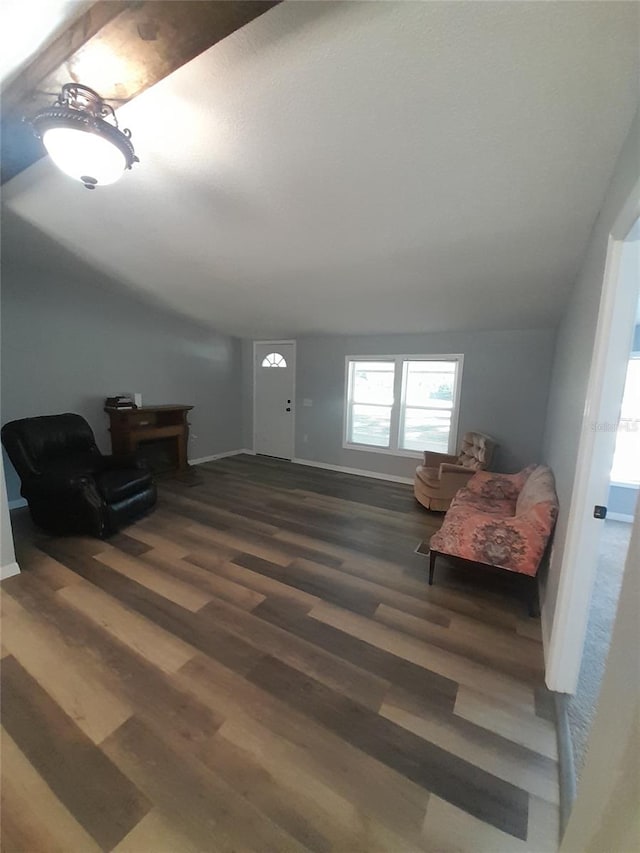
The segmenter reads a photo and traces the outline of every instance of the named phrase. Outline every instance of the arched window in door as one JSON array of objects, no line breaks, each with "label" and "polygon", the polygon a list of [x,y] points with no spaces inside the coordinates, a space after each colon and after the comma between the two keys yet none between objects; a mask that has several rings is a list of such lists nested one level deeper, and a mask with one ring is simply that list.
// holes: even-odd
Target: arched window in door
[{"label": "arched window in door", "polygon": [[287,366],[286,360],[282,354],[275,352],[267,354],[262,362],[261,367],[279,367],[286,368]]}]

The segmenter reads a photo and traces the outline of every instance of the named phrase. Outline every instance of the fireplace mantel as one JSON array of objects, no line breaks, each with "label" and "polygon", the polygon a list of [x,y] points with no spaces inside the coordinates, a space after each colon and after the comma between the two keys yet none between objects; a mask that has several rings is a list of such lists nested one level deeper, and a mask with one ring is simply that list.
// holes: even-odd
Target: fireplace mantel
[{"label": "fireplace mantel", "polygon": [[184,471],[189,468],[187,454],[189,425],[187,419],[187,414],[194,406],[176,404],[172,405],[149,406],[127,409],[105,407],[104,411],[109,415],[112,451],[115,456],[125,456],[136,452],[141,444],[162,440],[172,441],[175,470]]}]

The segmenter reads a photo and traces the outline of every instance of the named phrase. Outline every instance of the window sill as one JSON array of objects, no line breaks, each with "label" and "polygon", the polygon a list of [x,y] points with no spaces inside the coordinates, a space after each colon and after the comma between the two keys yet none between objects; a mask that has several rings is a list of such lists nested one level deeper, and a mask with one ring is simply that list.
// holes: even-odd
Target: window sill
[{"label": "window sill", "polygon": [[423,455],[423,451],[404,450],[397,450],[370,445],[343,443],[342,448],[348,450],[353,450],[362,451],[370,453],[388,455],[407,458],[422,459]]},{"label": "window sill", "polygon": [[638,490],[640,489],[640,483],[636,483],[617,481],[610,481],[610,487],[623,488]]}]

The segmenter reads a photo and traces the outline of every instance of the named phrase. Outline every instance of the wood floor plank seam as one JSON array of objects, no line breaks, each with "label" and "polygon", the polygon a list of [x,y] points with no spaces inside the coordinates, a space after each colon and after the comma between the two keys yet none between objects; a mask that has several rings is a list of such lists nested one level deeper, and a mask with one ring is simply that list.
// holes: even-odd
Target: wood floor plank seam
[{"label": "wood floor plank seam", "polygon": [[74,817],[102,848],[110,851],[151,808],[150,802],[138,788],[75,724],[22,668],[14,658],[8,657],[2,663],[2,714],[3,726],[60,800]]},{"label": "wood floor plank seam", "polygon": [[309,617],[338,628],[377,647],[403,658],[424,669],[441,675],[497,698],[499,702],[507,701],[531,712],[535,712],[533,686],[483,664],[467,659],[463,655],[428,644],[355,613],[341,610],[330,603],[323,602],[310,610]]},{"label": "wood floor plank seam", "polygon": [[300,713],[286,702],[203,656],[191,661],[183,667],[181,676],[198,696],[211,702],[214,708],[228,717],[219,731],[227,738],[234,731],[233,741],[238,744],[258,748],[265,763],[271,767],[271,753],[289,756],[294,765],[308,768],[317,779],[348,798],[356,809],[377,814],[391,828],[403,834],[418,831],[423,822],[429,793],[405,777],[374,759],[310,718]]},{"label": "wood floor plank seam", "polygon": [[[65,659],[69,657],[69,649],[79,648],[88,654],[92,670],[100,676],[103,689],[111,689],[107,701],[113,703],[120,699],[126,702],[127,716],[135,710],[138,715],[158,721],[158,725],[176,725],[189,739],[208,737],[219,728],[222,721],[207,707],[176,687],[168,673],[153,664],[140,653],[131,640],[105,632],[99,621],[98,613],[87,614],[71,608],[60,593],[34,587],[33,578],[23,578],[19,588],[14,584],[11,593],[30,614],[49,627],[48,639],[54,630],[66,644]],[[72,706],[72,715],[83,710],[77,699]],[[96,740],[104,737],[108,730],[102,726]],[[84,676],[87,665],[78,667],[78,676]],[[194,647],[187,660],[200,653]],[[87,719],[85,709],[80,725]],[[253,655],[252,664],[258,659]],[[115,722],[122,721],[123,714]],[[18,659],[23,655],[19,650]],[[101,704],[98,710],[103,713]]]},{"label": "wood floor plank seam", "polygon": [[267,656],[247,675],[250,681],[281,698],[286,697],[290,704],[382,762],[388,765],[431,792],[489,823],[521,839],[526,839],[528,818],[528,796],[525,791],[488,773],[433,744],[427,742],[351,700],[340,696],[313,679],[303,676],[277,659]]},{"label": "wood floor plank seam", "polygon": [[[10,782],[6,787],[0,845],[9,853],[177,852],[257,850],[362,853],[450,850],[462,853],[551,853],[558,848],[558,785],[553,708],[544,683],[540,626],[498,579],[471,578],[443,561],[437,586],[426,585],[426,558],[413,550],[437,529],[442,518],[416,505],[411,487],[254,456],[240,455],[201,465],[186,477],[160,480],[158,509],[104,542],[88,537],[47,537],[35,531],[23,510],[13,516],[22,574],[3,582],[2,698]],[[42,816],[29,817],[33,800],[42,800]]]}]

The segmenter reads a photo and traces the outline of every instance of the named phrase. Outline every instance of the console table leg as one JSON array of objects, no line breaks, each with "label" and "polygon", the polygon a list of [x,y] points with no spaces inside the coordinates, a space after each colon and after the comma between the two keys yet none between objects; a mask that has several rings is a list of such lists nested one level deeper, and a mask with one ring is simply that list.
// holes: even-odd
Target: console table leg
[{"label": "console table leg", "polygon": [[437,555],[435,551],[430,551],[429,574],[429,582],[428,580],[429,585],[433,585],[433,581],[435,565],[435,560]]}]

